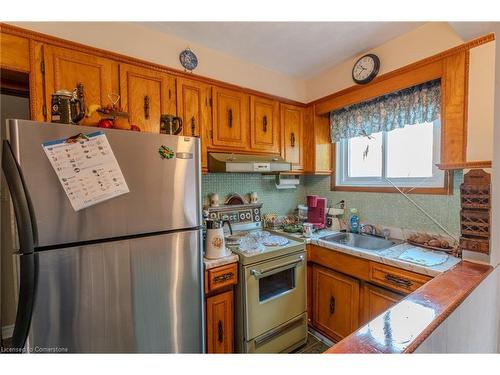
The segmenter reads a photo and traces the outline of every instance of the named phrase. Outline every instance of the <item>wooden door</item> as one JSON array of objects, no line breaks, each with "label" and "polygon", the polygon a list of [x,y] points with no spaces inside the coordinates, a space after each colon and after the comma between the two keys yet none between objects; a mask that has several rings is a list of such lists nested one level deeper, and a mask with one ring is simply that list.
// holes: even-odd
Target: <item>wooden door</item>
[{"label": "wooden door", "polygon": [[206,302],[207,330],[207,353],[233,353],[233,337],[234,333],[233,322],[233,292],[232,290],[207,298]]},{"label": "wooden door", "polygon": [[120,92],[123,110],[129,112],[129,119],[130,123],[139,126],[142,131],[149,132],[159,133],[160,129],[160,115],[165,114],[177,115],[176,107],[175,78],[165,73],[154,70],[124,64],[120,64]]},{"label": "wooden door", "polygon": [[217,148],[222,149],[235,149],[239,151],[248,149],[247,143],[249,131],[248,103],[249,97],[247,94],[237,91],[217,87],[213,87],[213,108],[212,145]]},{"label": "wooden door", "polygon": [[365,324],[399,302],[404,296],[393,292],[383,288],[378,287],[368,283],[364,283],[362,290],[362,295],[361,324]]},{"label": "wooden door", "polygon": [[281,104],[281,110],[282,146],[282,155],[288,162],[292,163],[292,169],[300,172],[303,168],[303,152],[302,148],[303,132],[303,126],[304,108],[286,104]]},{"label": "wooden door", "polygon": [[201,154],[202,168],[207,168],[207,149],[209,136],[211,128],[211,108],[210,104],[211,86],[205,84],[201,82],[181,78],[177,78],[177,110],[178,116],[182,118],[184,126],[183,134],[187,136],[195,136],[201,138]]},{"label": "wooden door", "polygon": [[277,101],[255,96],[250,96],[250,142],[252,150],[280,154],[280,128],[279,105]]},{"label": "wooden door", "polygon": [[313,299],[314,303],[313,320],[314,326],[332,339],[337,341],[342,339],[358,328],[359,316],[359,281],[355,279],[337,272],[318,266],[314,265],[313,272],[313,288],[314,294]]},{"label": "wooden door", "polygon": [[51,97],[54,92],[61,89],[66,89],[72,91],[81,82],[84,87],[84,98],[86,106],[93,104],[107,105],[112,103],[110,96],[118,94],[118,64],[112,60],[68,49],[47,45],[43,45],[43,54],[45,86],[45,100],[48,110],[47,121],[51,121],[50,114],[50,109]]}]

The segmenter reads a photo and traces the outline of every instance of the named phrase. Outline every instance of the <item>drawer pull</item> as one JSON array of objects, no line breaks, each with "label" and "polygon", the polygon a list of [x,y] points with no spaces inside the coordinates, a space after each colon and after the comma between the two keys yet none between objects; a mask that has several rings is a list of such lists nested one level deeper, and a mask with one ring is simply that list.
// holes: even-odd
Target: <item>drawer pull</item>
[{"label": "drawer pull", "polygon": [[295,135],[293,131],[290,135],[290,144],[292,148],[295,147]]},{"label": "drawer pull", "polygon": [[267,132],[267,116],[263,116],[262,122],[263,128],[263,132]]},{"label": "drawer pull", "polygon": [[330,298],[329,311],[330,309],[330,315],[333,315],[335,312],[335,298],[336,297],[332,296]]},{"label": "drawer pull", "polygon": [[214,277],[213,280],[214,283],[217,283],[229,280],[233,278],[234,277],[234,273],[232,272],[228,272],[230,273],[227,273],[217,276]]},{"label": "drawer pull", "polygon": [[389,282],[390,282],[399,286],[403,286],[408,288],[412,286],[413,284],[410,280],[406,279],[390,274],[385,274],[383,278]]},{"label": "drawer pull", "polygon": [[222,321],[220,319],[218,322],[218,340],[221,344],[223,342],[224,338],[224,334]]}]

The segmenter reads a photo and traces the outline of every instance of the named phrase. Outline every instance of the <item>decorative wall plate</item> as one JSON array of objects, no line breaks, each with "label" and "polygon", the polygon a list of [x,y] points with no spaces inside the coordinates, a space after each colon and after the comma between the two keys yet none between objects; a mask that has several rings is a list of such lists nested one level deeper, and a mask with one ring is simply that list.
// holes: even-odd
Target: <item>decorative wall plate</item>
[{"label": "decorative wall plate", "polygon": [[192,71],[196,68],[198,64],[198,60],[196,55],[188,48],[186,49],[180,53],[179,58],[181,65],[187,70]]}]

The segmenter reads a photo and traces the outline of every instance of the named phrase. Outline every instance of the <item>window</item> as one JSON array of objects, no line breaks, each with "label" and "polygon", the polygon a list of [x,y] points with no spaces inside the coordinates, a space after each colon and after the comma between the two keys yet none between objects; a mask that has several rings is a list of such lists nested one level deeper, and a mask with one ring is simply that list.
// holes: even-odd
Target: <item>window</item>
[{"label": "window", "polygon": [[411,125],[385,132],[372,133],[368,136],[359,136],[347,139],[343,139],[336,143],[336,186],[375,187],[421,187],[425,188],[444,187],[445,183],[445,176],[443,171],[439,170],[436,166],[440,159],[440,120],[432,122]]}]

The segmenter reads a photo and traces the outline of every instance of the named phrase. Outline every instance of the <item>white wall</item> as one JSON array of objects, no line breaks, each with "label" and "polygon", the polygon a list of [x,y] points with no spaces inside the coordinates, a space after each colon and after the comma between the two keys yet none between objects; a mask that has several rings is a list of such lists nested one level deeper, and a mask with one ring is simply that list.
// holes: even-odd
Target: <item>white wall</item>
[{"label": "white wall", "polygon": [[499,349],[498,333],[499,327],[499,316],[498,311],[500,296],[499,298],[500,267],[497,267],[467,298],[437,329],[433,331],[429,337],[417,348],[416,353],[497,353]]},{"label": "white wall", "polygon": [[463,43],[463,41],[447,22],[432,22],[423,25],[409,32],[387,42],[373,49],[366,51],[360,51],[359,55],[355,56],[316,76],[306,82],[306,89],[308,101],[314,100],[349,87],[354,85],[351,75],[353,65],[358,58],[366,53],[373,53],[380,57],[381,63],[379,75],[389,72],[438,53]]},{"label": "white wall", "polygon": [[189,46],[197,55],[199,64],[195,72],[200,75],[298,101],[305,102],[305,81],[232,57],[223,53],[186,40],[175,36],[159,32],[135,23],[123,22],[10,22],[10,24],[35,31],[118,53],[174,68],[183,70],[178,57],[180,52]]}]

